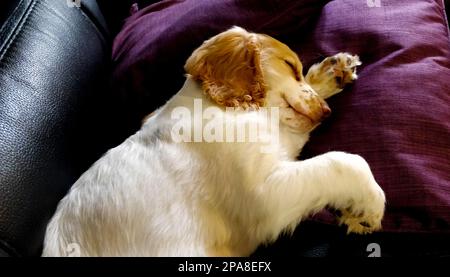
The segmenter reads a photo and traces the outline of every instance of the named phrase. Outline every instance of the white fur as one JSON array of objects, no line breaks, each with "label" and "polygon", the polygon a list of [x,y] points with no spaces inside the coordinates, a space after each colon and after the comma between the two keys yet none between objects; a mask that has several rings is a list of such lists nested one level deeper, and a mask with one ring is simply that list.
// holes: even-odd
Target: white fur
[{"label": "white fur", "polygon": [[[80,256],[243,256],[251,254],[260,244],[275,240],[281,232],[292,230],[303,219],[329,205],[345,213],[341,221],[349,226],[349,230],[363,233],[379,228],[384,209],[385,198],[383,192],[374,179],[367,163],[360,156],[339,152],[331,152],[303,161],[295,161],[297,156],[309,137],[309,132],[294,132],[284,125],[280,125],[280,142],[273,153],[261,153],[261,143],[174,143],[170,132],[175,121],[170,117],[174,108],[184,106],[192,111],[194,99],[202,98],[204,107],[217,106],[204,93],[197,82],[188,77],[182,89],[164,106],[145,122],[142,129],[115,148],[110,150],[79,178],[70,191],[61,201],[47,228],[43,256],[67,256],[67,245],[78,244]],[[237,111],[239,121],[255,120],[253,112]],[[360,226],[360,222],[367,222],[371,227]],[[226,117],[224,108],[216,111]]]}]

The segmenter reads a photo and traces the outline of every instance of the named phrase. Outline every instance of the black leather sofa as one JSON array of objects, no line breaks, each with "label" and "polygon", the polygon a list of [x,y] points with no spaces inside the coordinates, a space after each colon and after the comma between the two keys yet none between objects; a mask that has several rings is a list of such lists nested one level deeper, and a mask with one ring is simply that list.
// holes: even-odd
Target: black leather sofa
[{"label": "black leather sofa", "polygon": [[137,128],[125,120],[127,113],[122,100],[110,90],[111,63],[111,45],[114,34],[119,31],[122,21],[127,15],[132,2],[138,2],[143,5],[155,2],[150,0],[138,1],[82,0],[80,8],[68,4],[68,0],[1,0],[0,5],[0,256],[40,256],[46,225],[60,200],[78,177],[84,171],[109,148],[119,143]]},{"label": "black leather sofa", "polygon": [[59,200],[82,171],[106,149],[104,144],[109,136],[99,123],[105,115],[111,112],[107,87],[110,68],[110,47],[111,41],[106,24],[95,1],[83,1],[83,8],[68,8],[66,0],[31,0],[11,1],[1,2],[0,60],[0,255],[21,256],[39,255],[42,243],[46,223],[51,216]]},{"label": "black leather sofa", "polygon": [[[0,256],[40,256],[46,225],[57,204],[80,174],[107,149],[119,143],[134,130],[127,118],[128,111],[123,104],[123,99],[113,93],[109,86],[111,69],[110,50],[113,36],[118,31],[132,1],[82,0],[82,6],[69,8],[66,0],[1,0],[0,5],[0,251]],[[450,251],[442,246],[442,242],[449,239],[436,236],[404,235],[346,236],[343,229],[307,223],[296,231],[292,239],[283,238],[276,244],[270,247],[261,248],[255,255],[326,256],[332,255],[367,256],[366,246],[371,242],[381,243],[387,255],[450,255]],[[140,1],[142,5],[153,1]],[[409,243],[415,241],[414,247]]]}]

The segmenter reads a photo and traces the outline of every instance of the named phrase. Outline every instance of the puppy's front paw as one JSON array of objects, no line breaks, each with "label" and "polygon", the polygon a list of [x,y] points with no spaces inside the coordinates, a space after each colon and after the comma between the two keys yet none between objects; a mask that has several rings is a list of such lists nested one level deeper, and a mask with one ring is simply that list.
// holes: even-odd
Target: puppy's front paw
[{"label": "puppy's front paw", "polygon": [[318,64],[313,65],[309,70],[306,76],[306,82],[312,86],[315,91],[325,99],[330,97],[342,91],[346,84],[352,83],[353,81],[357,79],[356,68],[362,64],[359,58],[359,56],[346,53],[339,53],[333,56],[328,57]]},{"label": "puppy's front paw", "polygon": [[340,53],[325,59],[324,63],[329,65],[328,74],[334,78],[335,85],[341,89],[343,89],[345,85],[351,83],[357,79],[356,68],[363,63],[360,62],[359,56],[346,53]]},{"label": "puppy's front paw", "polygon": [[373,179],[369,185],[367,190],[362,200],[356,203],[352,203],[349,207],[341,211],[341,215],[338,220],[341,225],[344,224],[348,226],[347,233],[351,233],[366,234],[381,229],[381,221],[383,217],[385,208],[385,195],[383,191]]}]

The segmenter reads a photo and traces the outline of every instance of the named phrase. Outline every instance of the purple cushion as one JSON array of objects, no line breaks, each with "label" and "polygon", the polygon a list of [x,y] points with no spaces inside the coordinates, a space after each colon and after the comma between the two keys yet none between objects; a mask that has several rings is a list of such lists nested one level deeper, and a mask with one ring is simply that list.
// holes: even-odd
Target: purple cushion
[{"label": "purple cushion", "polygon": [[313,136],[307,150],[308,156],[332,150],[340,150],[359,154],[367,159],[377,180],[385,191],[387,198],[387,209],[383,227],[384,231],[450,232],[450,43],[443,2],[432,0],[412,0],[407,2],[400,0],[381,0],[381,7],[370,8],[361,1],[332,1],[324,9],[317,25],[306,39],[307,43],[294,47],[308,62],[316,52],[329,55],[343,50],[359,54],[364,64],[360,71],[359,78],[353,87],[330,101],[334,114]]},{"label": "purple cushion", "polygon": [[[304,158],[333,150],[345,151],[362,155],[370,164],[376,178],[386,192],[388,204],[382,230],[390,232],[450,232],[450,42],[443,1],[439,0],[410,0],[406,5],[404,0],[367,1],[363,0],[303,1],[186,0],[182,1],[164,1],[141,10],[129,18],[114,44],[113,59],[116,64],[115,75],[115,87],[130,99],[135,99],[136,107],[143,114],[162,104],[181,87],[183,80],[183,64],[192,51],[205,39],[234,25],[239,25],[252,31],[267,33],[286,43],[299,54],[306,68],[323,57],[343,51],[359,54],[364,64],[359,71],[359,81],[329,101],[333,114],[313,135],[302,156]],[[321,213],[313,218],[325,222],[334,221],[327,213]],[[382,6],[378,7],[369,4],[379,2]]]},{"label": "purple cushion", "polygon": [[122,30],[115,39],[113,47],[113,60],[115,64],[114,81],[114,86],[124,98],[133,105],[132,110],[141,116],[165,103],[169,97],[180,89],[184,81],[184,72],[183,65],[192,52],[206,39],[235,25],[241,26],[253,31],[257,31],[288,38],[293,34],[308,33],[309,26],[320,13],[321,8],[331,0],[188,0],[184,1],[166,0],[149,6],[139,11],[128,18]]}]

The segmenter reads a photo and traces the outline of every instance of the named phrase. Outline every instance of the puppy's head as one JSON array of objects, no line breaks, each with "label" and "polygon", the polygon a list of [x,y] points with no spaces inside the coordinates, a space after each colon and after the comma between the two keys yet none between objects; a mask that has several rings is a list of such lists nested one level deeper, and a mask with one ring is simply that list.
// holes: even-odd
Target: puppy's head
[{"label": "puppy's head", "polygon": [[234,27],[217,35],[206,41],[197,49],[193,53],[186,62],[185,69],[189,76],[201,82],[203,90],[219,105],[231,107],[280,107],[280,120],[286,125],[299,132],[308,131],[315,128],[331,111],[325,102],[305,81],[302,71],[302,65],[297,55],[284,44],[266,35],[250,33],[239,27]]}]

